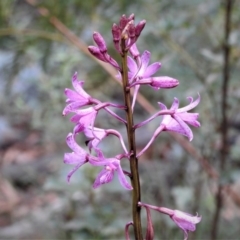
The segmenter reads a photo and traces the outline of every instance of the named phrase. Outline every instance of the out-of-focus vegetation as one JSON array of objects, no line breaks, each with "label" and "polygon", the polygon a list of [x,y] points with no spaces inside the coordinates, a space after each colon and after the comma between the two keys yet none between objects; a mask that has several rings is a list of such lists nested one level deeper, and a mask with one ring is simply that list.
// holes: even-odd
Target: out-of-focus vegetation
[{"label": "out-of-focus vegetation", "polygon": [[[117,181],[94,191],[91,187],[97,172],[91,168],[84,166],[74,175],[70,184],[66,184],[66,176],[70,168],[62,163],[64,152],[70,151],[65,145],[65,137],[73,127],[61,113],[65,104],[64,87],[71,87],[71,77],[76,70],[80,79],[85,80],[85,88],[90,94],[103,100],[121,101],[122,94],[119,85],[105,69],[85,53],[87,45],[93,45],[92,31],[100,31],[108,43],[109,49],[113,56],[119,59],[113,48],[111,37],[111,27],[113,22],[118,22],[120,15],[135,13],[136,22],[147,19],[147,24],[138,42],[139,50],[148,50],[152,52],[152,62],[159,61],[163,64],[159,74],[175,77],[181,82],[177,89],[154,91],[146,86],[141,92],[156,109],[158,100],[170,106],[174,97],[179,98],[183,107],[187,102],[186,97],[191,96],[196,98],[199,91],[202,100],[196,111],[200,112],[201,129],[194,129],[194,139],[190,144],[184,139],[164,133],[146,154],[141,158],[139,163],[142,188],[142,200],[148,203],[180,210],[194,214],[198,212],[202,217],[201,223],[197,225],[197,230],[190,235],[190,239],[211,239],[217,231],[217,239],[239,239],[240,205],[240,43],[240,14],[239,1],[236,0],[231,13],[231,29],[229,37],[230,56],[228,60],[230,67],[226,113],[228,121],[227,126],[226,161],[222,167],[222,126],[223,110],[221,106],[222,98],[223,70],[227,63],[224,59],[225,39],[225,23],[226,1],[187,0],[173,1],[164,0],[132,1],[85,1],[77,0],[65,1],[43,0],[0,0],[0,150],[1,164],[0,187],[0,239],[124,239],[124,228],[126,223],[131,220],[131,193],[123,190]],[[156,239],[183,239],[183,233],[165,216],[153,213]],[[137,133],[137,141],[140,147],[144,146],[154,130],[155,122]],[[117,128],[124,133],[117,121],[113,121],[106,115],[100,114],[97,120],[98,127]],[[105,153],[110,156],[118,152],[119,144],[114,138],[104,143]],[[139,122],[149,116],[146,110],[138,103],[134,122]],[[222,204],[216,204],[217,192],[220,188]],[[84,144],[84,139],[79,139],[80,144]],[[68,31],[76,34],[75,39]]]}]

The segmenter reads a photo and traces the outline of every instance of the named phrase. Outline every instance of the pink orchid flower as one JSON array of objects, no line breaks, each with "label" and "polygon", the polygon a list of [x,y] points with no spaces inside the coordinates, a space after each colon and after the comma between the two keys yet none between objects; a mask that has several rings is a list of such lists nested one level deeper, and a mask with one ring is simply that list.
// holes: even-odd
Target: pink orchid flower
[{"label": "pink orchid flower", "polygon": [[[192,131],[187,124],[189,124],[195,127],[200,127],[200,123],[197,121],[199,114],[197,113],[189,113],[188,111],[194,108],[199,104],[200,100],[200,95],[198,95],[198,97],[194,102],[192,96],[187,99],[191,102],[186,106],[182,108],[179,108],[179,100],[176,98],[174,98],[174,102],[169,110],[175,110],[174,114],[170,115],[167,115],[163,116],[163,119],[161,123],[160,127],[163,127],[163,131],[171,131],[176,132],[188,137],[189,141],[193,140],[193,135]],[[162,110],[166,110],[167,108],[164,104],[160,103],[159,104]]]},{"label": "pink orchid flower", "polygon": [[94,188],[97,188],[104,184],[111,182],[113,179],[115,171],[117,173],[120,184],[126,189],[128,190],[132,190],[133,189],[131,185],[129,184],[123,171],[120,164],[120,160],[117,157],[113,158],[105,158],[100,150],[98,150],[97,153],[98,153],[98,157],[89,156],[89,163],[93,165],[94,166],[104,166],[104,167],[100,172],[96,178],[96,179],[93,185]]},{"label": "pink orchid flower", "polygon": [[83,88],[84,81],[79,81],[77,77],[77,72],[73,75],[72,80],[72,84],[75,90],[76,91],[66,88],[65,90],[65,94],[67,97],[66,101],[67,105],[64,109],[63,111],[63,115],[67,115],[68,113],[76,111],[78,108],[84,106],[92,104],[94,101],[89,94],[87,94]]},{"label": "pink orchid flower", "polygon": [[201,216],[198,216],[198,214],[195,216],[192,215],[178,210],[174,210],[167,208],[163,207],[159,207],[139,202],[138,205],[147,208],[145,209],[150,209],[155,210],[159,212],[170,216],[170,217],[176,224],[176,225],[184,231],[184,240],[187,240],[188,238],[188,232],[190,231],[192,232],[196,230],[196,224],[198,224],[201,220]]}]

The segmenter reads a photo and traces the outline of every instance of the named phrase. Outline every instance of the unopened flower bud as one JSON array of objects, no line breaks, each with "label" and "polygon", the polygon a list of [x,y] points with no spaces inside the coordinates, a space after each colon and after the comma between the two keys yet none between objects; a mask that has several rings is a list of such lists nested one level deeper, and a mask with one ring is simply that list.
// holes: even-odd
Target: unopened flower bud
[{"label": "unopened flower bud", "polygon": [[103,54],[101,52],[99,48],[95,46],[89,46],[88,49],[90,53],[98,59],[102,61],[106,62],[106,61]]},{"label": "unopened flower bud", "polygon": [[120,41],[121,31],[118,25],[117,24],[113,24],[112,29],[112,34],[114,43],[116,41]]},{"label": "unopened flower bud", "polygon": [[165,76],[161,77],[155,77],[145,78],[137,81],[130,85],[130,87],[132,87],[138,85],[143,85],[148,84],[155,88],[155,89],[166,88],[173,88],[179,85],[179,81],[176,79]]},{"label": "unopened flower bud", "polygon": [[151,82],[150,85],[155,88],[157,89],[164,88],[173,88],[179,85],[179,81],[176,79],[170,77],[164,76],[160,76],[162,77],[153,77]]},{"label": "unopened flower bud", "polygon": [[95,42],[98,46],[101,53],[106,53],[107,51],[107,47],[104,39],[100,33],[96,32],[94,32],[93,37],[93,38]]},{"label": "unopened flower bud", "polygon": [[121,31],[118,25],[117,24],[113,24],[112,29],[112,33],[114,45],[116,49],[120,54],[121,52],[121,50],[119,44],[120,44],[121,32]]},{"label": "unopened flower bud", "polygon": [[133,23],[129,25],[128,34],[130,39],[136,38],[135,37],[135,27]]},{"label": "unopened flower bud", "polygon": [[128,20],[131,21],[129,20],[134,20],[135,19],[135,15],[133,13],[129,16]]},{"label": "unopened flower bud", "polygon": [[140,37],[138,36],[142,33],[141,32],[145,26],[146,22],[146,20],[144,20],[140,21],[136,26],[135,29],[135,33],[136,37]]},{"label": "unopened flower bud", "polygon": [[119,26],[121,30],[123,30],[128,22],[129,22],[129,20],[126,16],[125,14],[123,15],[122,15],[119,22]]}]

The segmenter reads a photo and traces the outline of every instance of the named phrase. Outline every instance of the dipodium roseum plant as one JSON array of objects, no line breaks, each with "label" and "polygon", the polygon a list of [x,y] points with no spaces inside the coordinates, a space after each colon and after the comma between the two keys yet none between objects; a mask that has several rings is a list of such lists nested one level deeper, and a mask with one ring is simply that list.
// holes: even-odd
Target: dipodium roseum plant
[{"label": "dipodium roseum plant", "polygon": [[[93,32],[93,39],[97,45],[88,47],[90,53],[98,59],[109,64],[116,69],[118,73],[117,78],[121,81],[124,98],[124,105],[116,104],[109,102],[103,102],[88,94],[84,89],[84,81],[80,81],[76,72],[72,78],[72,83],[74,90],[68,89],[65,90],[66,100],[66,106],[63,111],[63,116],[72,113],[71,121],[75,124],[72,132],[68,134],[66,141],[72,152],[64,155],[64,163],[74,165],[72,171],[68,174],[67,179],[69,181],[74,173],[84,164],[88,164],[93,167],[100,166],[103,168],[98,174],[93,184],[93,188],[101,187],[104,184],[110,184],[116,174],[120,183],[124,190],[132,191],[132,221],[126,223],[125,232],[126,239],[130,239],[128,230],[130,225],[133,225],[135,239],[142,240],[143,236],[141,222],[141,208],[145,208],[147,215],[147,229],[145,237],[146,240],[152,240],[154,236],[154,231],[151,217],[150,210],[154,210],[169,216],[184,233],[184,239],[188,239],[188,231],[194,231],[197,223],[201,222],[201,217],[188,214],[178,210],[173,210],[163,207],[159,207],[148,204],[141,201],[141,191],[139,179],[138,162],[138,157],[142,155],[163,131],[171,131],[186,136],[190,142],[193,138],[193,134],[189,126],[199,127],[198,117],[198,113],[190,113],[189,111],[196,107],[200,101],[200,96],[195,100],[189,96],[189,105],[179,108],[179,100],[175,97],[172,105],[169,109],[164,104],[159,102],[159,111],[144,121],[136,124],[134,124],[133,114],[137,95],[140,88],[145,85],[161,91],[178,86],[179,80],[166,76],[151,76],[159,70],[161,66],[161,62],[156,62],[149,65],[151,54],[148,50],[140,54],[137,45],[137,41],[146,23],[145,19],[135,25],[133,14],[128,17],[124,15],[120,18],[119,24],[113,24],[112,29],[113,43],[122,60],[120,64],[109,55],[105,41],[99,32]],[[114,129],[103,129],[95,127],[95,121],[99,111],[105,111],[126,126],[128,141],[126,145],[120,133]],[[145,147],[138,152],[136,150],[135,131],[159,116],[163,116],[159,121],[159,125]],[[113,135],[118,138],[122,148],[122,152],[109,158],[105,157],[102,151],[99,147],[99,143],[110,135]],[[88,151],[78,145],[75,138],[77,134],[84,134],[87,139]],[[113,111],[108,108],[120,109],[126,113],[125,119],[119,116]],[[130,166],[130,172],[122,169],[121,164],[122,161],[128,161]]]}]

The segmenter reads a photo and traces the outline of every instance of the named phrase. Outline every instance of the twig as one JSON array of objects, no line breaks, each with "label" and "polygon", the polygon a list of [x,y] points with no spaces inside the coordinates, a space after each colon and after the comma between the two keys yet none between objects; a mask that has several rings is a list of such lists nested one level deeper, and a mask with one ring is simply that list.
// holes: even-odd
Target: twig
[{"label": "twig", "polygon": [[23,29],[7,28],[4,28],[0,29],[0,36],[17,35],[15,36],[23,35],[27,35],[39,37],[47,39],[54,41],[65,42],[64,38],[59,34],[54,33],[50,33],[46,31],[39,30],[27,29]]},{"label": "twig", "polygon": [[[224,172],[225,168],[225,164],[227,157],[229,149],[228,143],[227,138],[228,140],[228,128],[227,107],[228,93],[228,89],[230,78],[230,53],[231,49],[229,43],[229,38],[231,27],[231,16],[233,4],[232,0],[225,0],[225,35],[223,47],[224,62],[223,71],[222,95],[221,109],[222,111],[221,134],[221,147],[220,154],[221,152],[220,161],[220,176],[222,176]],[[220,214],[223,204],[223,200],[222,191],[224,186],[221,182],[221,178],[219,178],[218,183],[218,189],[217,193],[215,197],[216,205],[215,213],[214,214],[211,232],[211,239],[213,240],[217,239]]]}]

